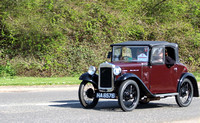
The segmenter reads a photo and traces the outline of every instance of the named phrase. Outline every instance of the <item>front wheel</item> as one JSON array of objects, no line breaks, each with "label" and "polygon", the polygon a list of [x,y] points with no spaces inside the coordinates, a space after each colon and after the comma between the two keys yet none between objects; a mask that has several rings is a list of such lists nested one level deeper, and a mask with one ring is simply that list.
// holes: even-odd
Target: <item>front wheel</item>
[{"label": "front wheel", "polygon": [[121,85],[119,89],[118,95],[118,99],[119,105],[120,105],[122,110],[125,111],[131,111],[137,107],[139,101],[140,95],[140,91],[138,86],[136,82],[132,80],[126,80],[128,81],[124,81]]},{"label": "front wheel", "polygon": [[96,98],[96,92],[94,84],[91,84],[93,83],[83,81],[80,85],[79,87],[79,91],[78,96],[79,94],[79,100],[81,104],[84,108],[91,108],[95,107],[98,102],[99,98]]},{"label": "front wheel", "polygon": [[181,107],[186,107],[191,103],[193,96],[193,86],[190,80],[188,79],[184,79],[183,82],[182,82],[178,93],[180,93],[175,97],[176,99],[177,104]]}]

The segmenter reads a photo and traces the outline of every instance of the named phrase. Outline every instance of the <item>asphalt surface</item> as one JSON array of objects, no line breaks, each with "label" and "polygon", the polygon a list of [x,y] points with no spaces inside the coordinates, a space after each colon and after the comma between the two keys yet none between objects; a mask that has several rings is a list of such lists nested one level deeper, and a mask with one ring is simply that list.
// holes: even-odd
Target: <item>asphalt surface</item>
[{"label": "asphalt surface", "polygon": [[165,98],[158,101],[153,101],[146,105],[138,105],[136,109],[130,112],[123,112],[120,108],[118,104],[117,100],[103,100],[102,98],[94,109],[83,109],[79,102],[78,97],[78,86],[30,86],[32,87],[22,86],[4,87],[0,86],[0,122],[3,123],[13,122],[15,123],[28,122],[30,123],[35,122],[39,123],[52,122],[60,122],[58,123],[69,122],[71,123],[76,122],[88,122],[104,123],[111,122],[119,123],[128,122],[136,122],[142,123],[146,122],[151,123],[182,122],[187,122],[200,123],[200,98],[194,98],[190,106],[182,108],[178,107],[175,101],[174,97]]}]

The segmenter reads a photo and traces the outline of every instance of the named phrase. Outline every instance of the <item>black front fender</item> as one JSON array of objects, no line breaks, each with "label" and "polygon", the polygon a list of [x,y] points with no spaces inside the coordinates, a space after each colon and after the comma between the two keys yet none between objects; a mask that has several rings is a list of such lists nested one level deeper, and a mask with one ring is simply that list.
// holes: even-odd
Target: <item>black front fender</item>
[{"label": "black front fender", "polygon": [[127,73],[125,74],[124,74],[117,79],[117,81],[124,81],[131,78],[136,78],[140,80],[140,78],[136,75],[131,73]]},{"label": "black front fender", "polygon": [[79,78],[79,80],[87,81],[92,83],[96,85],[97,87],[98,85],[98,75],[97,74],[91,75],[90,74],[86,72],[87,73],[82,74]]},{"label": "black front fender", "polygon": [[135,81],[136,81],[142,92],[146,95],[150,97],[154,97],[154,96],[146,86],[142,80],[136,75],[131,73],[127,73],[125,74],[124,74],[117,79],[116,82],[116,86],[118,86],[119,87],[123,81],[130,79],[134,80]]},{"label": "black front fender", "polygon": [[193,74],[189,73],[186,73],[182,74],[181,78],[179,80],[177,91],[178,93],[181,85],[181,84],[185,78],[187,78],[192,82],[194,90],[194,97],[199,97],[199,94],[197,81]]}]

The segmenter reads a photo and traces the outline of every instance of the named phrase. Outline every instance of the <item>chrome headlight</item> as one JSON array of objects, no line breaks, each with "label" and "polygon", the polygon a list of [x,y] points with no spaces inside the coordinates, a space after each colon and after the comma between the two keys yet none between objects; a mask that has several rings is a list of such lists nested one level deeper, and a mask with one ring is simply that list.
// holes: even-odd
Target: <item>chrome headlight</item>
[{"label": "chrome headlight", "polygon": [[121,68],[119,66],[115,66],[113,73],[114,71],[114,75],[119,75],[121,72]]},{"label": "chrome headlight", "polygon": [[96,68],[94,66],[90,66],[88,70],[88,72],[91,76],[92,75],[96,72]]}]

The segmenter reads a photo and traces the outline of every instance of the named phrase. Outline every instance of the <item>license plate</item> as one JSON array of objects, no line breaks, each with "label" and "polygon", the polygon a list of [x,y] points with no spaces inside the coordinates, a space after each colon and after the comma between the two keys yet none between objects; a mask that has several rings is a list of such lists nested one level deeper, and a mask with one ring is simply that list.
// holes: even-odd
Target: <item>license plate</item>
[{"label": "license plate", "polygon": [[96,93],[96,98],[102,98],[111,99],[115,99],[116,97],[115,93]]}]

